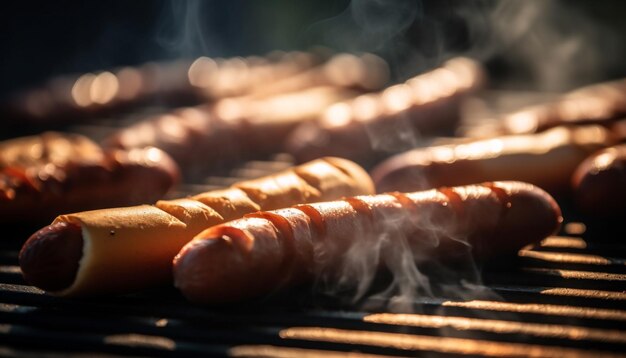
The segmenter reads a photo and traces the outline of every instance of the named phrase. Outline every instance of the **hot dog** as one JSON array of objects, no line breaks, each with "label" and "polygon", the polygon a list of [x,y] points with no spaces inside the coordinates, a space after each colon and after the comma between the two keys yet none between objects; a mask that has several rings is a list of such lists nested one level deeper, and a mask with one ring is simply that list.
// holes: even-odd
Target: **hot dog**
[{"label": "hot dog", "polygon": [[536,133],[560,125],[606,124],[613,120],[626,116],[626,79],[601,83],[580,88],[567,94],[552,102],[533,106],[505,115],[501,122],[501,129],[503,133],[515,134]]},{"label": "hot dog", "polygon": [[293,76],[286,77],[276,80],[266,80],[250,95],[257,97],[263,97],[302,90],[313,87],[331,87],[350,88],[365,91],[379,90],[387,81],[389,76],[389,71],[386,62],[378,56],[367,53],[358,56],[341,52],[331,57],[323,64],[298,73]]},{"label": "hot dog", "polygon": [[276,152],[289,132],[300,123],[313,118],[325,108],[338,101],[355,96],[353,91],[337,87],[317,87],[297,92],[279,95],[263,99],[254,99],[246,97],[226,99],[213,104],[178,109],[169,113],[146,119],[116,132],[104,140],[105,147],[125,149],[140,148],[147,146],[155,146],[170,154],[181,167],[184,173],[192,176],[222,164],[245,158]]},{"label": "hot dog", "polygon": [[[59,216],[51,225],[33,234],[24,245],[20,253],[20,264],[24,276],[27,281],[60,296],[82,296],[133,292],[148,287],[170,283],[172,260],[182,246],[202,230],[214,225],[261,209],[270,210],[301,203],[330,200],[343,196],[373,193],[373,184],[365,171],[354,163],[338,158],[323,158],[267,177],[238,183],[227,189],[203,193],[189,198],[159,201],[153,206],[148,205],[83,212]],[[51,278],[47,272],[51,258],[59,268],[55,277]],[[80,252],[81,256],[62,254],[63,249],[71,253]],[[79,228],[80,235],[76,235],[75,227]]]},{"label": "hot dog", "polygon": [[182,97],[194,96],[194,90],[187,80],[187,70],[190,64],[184,60],[170,63],[150,63],[137,67],[128,67],[78,75],[66,75],[53,78],[44,84],[17,94],[7,102],[0,104],[0,112],[10,126],[23,126],[25,122],[32,126],[48,128],[81,119],[110,113],[134,107],[158,98],[173,103],[179,102]]},{"label": "hot dog", "polygon": [[116,150],[105,151],[89,139],[80,135],[47,132],[40,135],[13,139],[0,143],[0,222],[20,222],[39,223],[47,221],[62,213],[123,205],[135,205],[149,200],[154,201],[163,196],[174,184],[179,176],[177,166],[168,155],[156,148],[145,148],[128,151]]},{"label": "hot dog", "polygon": [[576,203],[579,209],[588,216],[605,219],[623,217],[626,206],[626,145],[622,144],[604,149],[595,153],[582,162],[575,171],[572,179]]},{"label": "hot dog", "polygon": [[301,52],[275,52],[263,57],[234,58],[222,60],[215,60],[203,57],[193,62],[181,61],[166,63],[147,63],[137,67],[127,67],[94,73],[88,73],[77,76],[68,75],[54,78],[44,85],[24,91],[5,103],[0,103],[0,112],[7,125],[18,127],[27,123],[31,126],[42,126],[47,128],[82,118],[105,114],[157,100],[159,104],[188,104],[200,101],[213,100],[230,96],[253,93],[262,89],[264,84],[290,77],[318,65],[322,61],[317,55]]},{"label": "hot dog", "polygon": [[[493,182],[480,185],[448,188],[403,194],[398,192],[373,196],[360,196],[337,201],[296,206],[292,208],[251,214],[241,219],[209,228],[202,232],[183,248],[174,261],[174,278],[176,287],[191,301],[201,303],[213,303],[239,300],[271,292],[283,285],[301,282],[321,273],[338,269],[352,246],[361,244],[367,250],[377,250],[375,243],[382,243],[380,249],[381,257],[366,264],[375,266],[384,262],[392,264],[397,250],[410,250],[417,256],[452,256],[459,241],[471,246],[472,253],[480,259],[513,253],[526,244],[544,238],[557,230],[562,219],[559,207],[547,193],[529,184],[517,182]],[[429,244],[428,237],[437,236],[437,244]],[[377,239],[387,235],[385,240]]]},{"label": "hot dog", "polygon": [[244,58],[240,57],[225,59],[213,59],[205,57],[201,57],[195,60],[188,69],[189,82],[205,99],[212,100],[249,94],[267,94],[265,88],[268,83],[279,82],[319,66],[324,61],[323,57],[317,54],[302,52],[288,52],[274,51],[262,57],[254,56]]},{"label": "hot dog", "polygon": [[304,161],[327,155],[334,155],[356,160],[371,160],[375,154],[404,150],[414,146],[414,139],[426,135],[448,133],[452,132],[459,118],[459,104],[462,97],[479,87],[483,78],[479,65],[473,61],[465,58],[456,58],[447,62],[440,68],[413,78],[402,84],[392,86],[379,93],[363,95],[351,100],[336,104],[330,107],[315,121],[304,123],[287,138],[286,151],[294,155],[298,161]]},{"label": "hot dog", "polygon": [[412,150],[395,156],[383,162],[371,171],[378,190],[397,190],[406,191],[475,183],[490,180],[517,180],[532,183],[555,195],[569,192],[571,176],[578,165],[590,154],[615,142],[611,133],[601,126],[587,126],[573,128],[559,127],[541,133],[528,135],[506,136],[458,144],[446,145]]}]

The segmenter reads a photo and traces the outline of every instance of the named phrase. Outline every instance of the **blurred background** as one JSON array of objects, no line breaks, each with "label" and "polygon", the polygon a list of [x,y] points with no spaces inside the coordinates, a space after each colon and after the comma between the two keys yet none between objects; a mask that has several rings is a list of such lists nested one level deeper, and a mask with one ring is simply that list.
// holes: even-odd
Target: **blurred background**
[{"label": "blurred background", "polygon": [[626,3],[618,0],[590,1],[538,1],[383,0],[231,1],[175,1],[171,0],[131,1],[97,1],[61,0],[56,2],[26,1],[3,3],[0,13],[0,98],[4,98],[19,90],[38,84],[58,74],[81,73],[125,65],[135,65],[150,61],[201,56],[222,57],[262,54],[272,50],[310,49],[321,46],[337,51],[370,51],[384,57],[391,65],[393,82],[430,68],[455,55],[463,54],[482,60],[487,66],[495,88],[553,91],[561,91],[585,84],[626,75],[626,22],[622,21]]}]

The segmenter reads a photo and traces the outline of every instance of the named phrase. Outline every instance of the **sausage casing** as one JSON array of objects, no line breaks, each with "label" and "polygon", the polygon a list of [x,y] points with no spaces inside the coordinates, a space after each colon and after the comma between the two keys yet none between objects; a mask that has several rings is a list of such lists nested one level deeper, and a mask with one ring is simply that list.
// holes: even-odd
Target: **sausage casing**
[{"label": "sausage casing", "polygon": [[573,128],[559,127],[538,134],[510,136],[505,136],[465,143],[414,149],[387,159],[372,170],[372,176],[379,191],[399,190],[406,191],[434,188],[441,186],[463,185],[492,180],[514,180],[528,182],[538,186],[554,195],[568,192],[570,188],[570,179],[577,166],[590,154],[613,143],[610,133],[602,126],[586,126]]},{"label": "sausage casing", "polygon": [[268,293],[282,286],[341,270],[356,257],[355,264],[376,266],[384,263],[393,264],[402,253],[411,252],[415,259],[458,255],[459,245],[462,251],[469,248],[475,257],[485,259],[513,253],[526,244],[540,240],[556,231],[562,219],[560,210],[554,199],[537,187],[522,182],[494,182],[485,184],[409,193],[392,193],[373,196],[359,196],[338,201],[299,205],[292,208],[252,214],[244,218],[210,228],[199,234],[181,250],[174,260],[174,283],[189,300],[201,303],[228,302]]},{"label": "sausage casing", "polygon": [[52,132],[47,132],[39,135],[14,139],[0,143],[0,222],[27,222],[31,224],[49,221],[60,214],[81,210],[87,210],[113,206],[132,205],[159,199],[175,184],[179,176],[178,167],[167,154],[156,148],[139,148],[128,151],[120,150],[104,150],[87,138],[76,134],[63,134]]}]

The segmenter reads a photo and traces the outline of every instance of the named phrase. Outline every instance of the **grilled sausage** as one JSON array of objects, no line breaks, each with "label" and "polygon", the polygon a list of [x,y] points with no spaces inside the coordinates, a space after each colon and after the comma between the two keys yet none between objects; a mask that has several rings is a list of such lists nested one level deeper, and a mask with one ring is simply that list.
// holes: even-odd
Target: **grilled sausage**
[{"label": "grilled sausage", "polygon": [[82,118],[98,115],[103,115],[156,100],[161,104],[166,102],[172,105],[190,103],[258,92],[268,83],[291,77],[318,65],[322,61],[317,55],[301,52],[275,52],[263,57],[234,58],[222,60],[202,57],[191,63],[187,61],[178,61],[167,63],[149,63],[136,67],[128,67],[95,73],[88,73],[78,76],[67,75],[52,79],[42,86],[30,89],[17,95],[6,103],[0,103],[0,112],[7,125],[19,127],[27,123],[31,126],[39,126],[47,128]]},{"label": "grilled sausage", "polygon": [[298,161],[306,161],[326,155],[334,155],[355,160],[370,161],[375,154],[401,151],[414,146],[415,139],[427,135],[448,133],[452,132],[459,118],[459,104],[462,97],[479,87],[482,81],[482,73],[478,64],[466,58],[457,58],[447,62],[440,68],[413,78],[402,84],[392,86],[379,93],[362,95],[352,100],[336,104],[330,107],[315,121],[304,123],[287,138],[286,151],[294,155]]},{"label": "grilled sausage", "polygon": [[0,221],[5,223],[12,222],[20,222],[39,223],[48,221],[60,214],[74,211],[124,205],[134,205],[147,201],[154,201],[163,196],[174,184],[178,179],[178,170],[176,165],[167,154],[155,148],[145,148],[128,151],[116,150],[105,151],[92,141],[80,135],[49,132],[40,135],[9,140],[0,144]]},{"label": "grilled sausage", "polygon": [[388,81],[389,71],[386,62],[378,56],[367,53],[358,56],[345,53],[341,53],[331,57],[323,64],[298,73],[293,76],[285,77],[281,79],[264,81],[251,95],[257,97],[264,97],[297,91],[314,87],[327,87],[350,88],[362,91],[370,91],[379,89]]},{"label": "grilled sausage", "polygon": [[266,87],[268,83],[280,82],[290,78],[309,71],[313,68],[317,68],[324,59],[316,54],[303,52],[288,52],[274,51],[262,57],[254,56],[244,58],[238,57],[227,59],[214,59],[203,57],[196,59],[189,68],[188,74],[190,84],[202,94],[205,99],[212,100],[249,94],[266,94]]},{"label": "grilled sausage", "polygon": [[[361,196],[337,201],[296,206],[292,208],[251,214],[241,219],[210,228],[202,232],[183,248],[174,261],[174,283],[189,300],[200,303],[211,303],[232,301],[268,293],[283,285],[301,282],[325,271],[334,271],[344,264],[348,252],[359,246],[360,259],[373,266],[386,262],[393,265],[395,255],[407,250],[412,252],[415,257],[454,256],[458,242],[471,246],[473,254],[481,259],[513,253],[526,244],[540,240],[557,230],[562,219],[559,207],[549,195],[532,185],[518,182],[494,182],[481,185],[448,188],[403,194],[398,192],[373,196]],[[380,256],[367,254],[379,250]]]},{"label": "grilled sausage", "polygon": [[407,191],[457,185],[463,185],[491,180],[517,180],[532,183],[555,195],[568,192],[572,175],[577,166],[591,153],[614,143],[612,136],[606,129],[600,126],[587,126],[571,128],[559,127],[538,134],[509,136],[505,136],[466,143],[447,145],[413,150],[397,155],[383,162],[371,171],[378,190],[386,191],[391,190]]},{"label": "grilled sausage", "polygon": [[356,95],[353,91],[337,87],[315,87],[303,91],[279,95],[263,99],[254,99],[246,97],[221,100],[212,105],[204,105],[176,110],[169,113],[150,118],[114,133],[103,141],[106,147],[125,149],[140,148],[147,146],[155,146],[170,154],[188,176],[192,177],[217,166],[244,158],[277,152],[289,132],[297,125],[313,118],[325,108],[334,103]]},{"label": "grilled sausage", "polygon": [[[586,214],[595,218],[601,218],[605,219],[623,217],[626,206],[626,145],[622,144],[604,149],[592,155],[580,164],[573,175],[573,184],[576,203],[580,210]],[[623,222],[619,224],[623,226]]]},{"label": "grilled sausage", "polygon": [[[30,269],[23,271],[25,280],[36,286],[45,290],[54,291],[68,287],[75,279],[82,253],[83,244],[80,226],[72,223],[60,222],[38,231],[33,236],[21,250],[20,262]],[[42,256],[42,252],[47,253]],[[31,263],[36,260],[36,264]]]},{"label": "grilled sausage", "polygon": [[115,111],[125,110],[158,98],[174,103],[179,102],[181,98],[193,96],[194,90],[187,80],[187,71],[189,63],[181,61],[169,63],[151,63],[138,67],[126,67],[109,71],[104,71],[79,75],[67,75],[54,78],[42,85],[17,94],[5,103],[0,103],[0,112],[10,126],[20,127],[27,123],[32,127],[40,127],[47,128],[54,127],[83,118],[109,114]]},{"label": "grilled sausage", "polygon": [[[373,184],[365,171],[354,163],[338,158],[324,158],[263,178],[241,182],[229,188],[200,194],[189,198],[159,201],[153,206],[148,205],[90,211],[59,216],[51,225],[39,231],[30,237],[20,252],[20,265],[25,278],[33,284],[62,296],[80,296],[131,292],[144,288],[171,282],[171,267],[173,258],[185,244],[201,231],[209,227],[262,209],[270,210],[301,203],[330,200],[344,196],[373,193]],[[55,262],[54,277],[48,272],[50,262]],[[62,253],[70,246],[69,252],[81,252],[80,256]],[[74,226],[80,227],[80,235],[75,234]]]},{"label": "grilled sausage", "polygon": [[626,116],[626,79],[586,86],[568,93],[553,102],[533,106],[505,115],[501,122],[501,129],[503,133],[514,134],[523,134],[540,132],[550,128],[562,125],[608,124],[613,120]]}]

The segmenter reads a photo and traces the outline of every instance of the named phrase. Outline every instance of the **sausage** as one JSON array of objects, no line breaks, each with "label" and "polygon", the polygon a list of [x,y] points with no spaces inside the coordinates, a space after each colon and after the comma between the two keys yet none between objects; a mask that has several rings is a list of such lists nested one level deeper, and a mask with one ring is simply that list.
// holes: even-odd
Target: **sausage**
[{"label": "sausage", "polygon": [[503,133],[515,134],[536,133],[560,125],[610,124],[611,121],[622,118],[626,115],[626,79],[596,84],[580,88],[566,94],[555,101],[525,108],[506,115],[502,118],[501,127]]},{"label": "sausage", "polygon": [[27,240],[21,250],[19,257],[20,266],[29,268],[23,272],[25,280],[45,290],[53,291],[62,289],[70,285],[75,278],[82,255],[83,244],[80,226],[72,223],[61,222],[49,226],[37,232]]},{"label": "sausage", "polygon": [[491,180],[516,180],[532,183],[555,195],[560,195],[569,192],[571,177],[577,166],[590,154],[615,142],[609,130],[599,126],[584,126],[571,128],[559,127],[537,134],[506,136],[464,143],[416,149],[394,156],[382,162],[372,170],[372,176],[379,191],[397,190],[406,191],[458,185],[463,185]]},{"label": "sausage", "polygon": [[50,79],[47,83],[19,93],[4,103],[0,103],[0,111],[10,127],[18,127],[28,123],[30,127],[49,128],[72,122],[81,119],[102,116],[125,110],[150,101],[158,97],[160,102],[167,101],[173,104],[181,101],[183,97],[193,96],[194,92],[187,80],[187,70],[190,64],[185,61],[179,61],[168,63],[150,63],[137,67],[128,67],[78,75],[65,75]]},{"label": "sausage", "polygon": [[[238,183],[229,188],[203,193],[187,198],[158,201],[154,206],[148,205],[98,210],[62,215],[56,218],[53,223],[32,235],[20,252],[20,263],[23,274],[27,281],[60,296],[88,296],[134,292],[141,289],[171,283],[171,267],[173,258],[185,244],[201,231],[211,226],[260,210],[271,210],[296,204],[335,199],[339,197],[373,193],[373,184],[367,173],[356,164],[339,158],[324,158],[292,168],[270,176]],[[71,252],[81,252],[80,257],[64,254],[67,246],[72,246]],[[61,268],[48,273],[50,261]],[[79,227],[80,234],[78,239],[73,227]]]},{"label": "sausage", "polygon": [[145,148],[128,151],[116,150],[104,150],[95,143],[81,135],[47,132],[40,135],[13,139],[0,143],[0,222],[15,222],[42,223],[50,220],[60,214],[80,210],[87,210],[111,206],[134,205],[148,200],[153,201],[163,196],[178,180],[179,175],[177,166],[168,155],[156,148]]},{"label": "sausage", "polygon": [[579,209],[589,217],[606,219],[623,217],[626,206],[626,144],[621,144],[598,151],[583,161],[576,170],[572,178],[575,201]]},{"label": "sausage", "polygon": [[280,82],[318,67],[325,59],[317,54],[296,51],[288,52],[274,51],[262,57],[254,56],[244,58],[238,57],[227,59],[214,59],[203,57],[196,59],[191,65],[188,72],[190,84],[207,100],[213,100],[249,94],[267,94],[265,87],[270,83]]},{"label": "sausage", "polygon": [[242,154],[238,146],[241,141],[236,124],[222,120],[214,115],[209,105],[202,105],[193,107],[181,108],[171,112],[147,118],[113,133],[103,140],[103,146],[107,148],[121,149],[126,150],[148,146],[154,146],[168,153],[180,166],[184,174],[192,173],[203,168],[213,168],[217,165],[232,160],[238,160]]},{"label": "sausage", "polygon": [[331,57],[323,64],[281,79],[264,81],[251,95],[258,98],[298,91],[314,87],[330,87],[349,88],[361,91],[370,91],[379,89],[388,81],[389,70],[386,62],[378,56],[367,53],[358,56],[341,52]]},{"label": "sausage", "polygon": [[263,57],[234,58],[223,60],[215,60],[204,57],[199,58],[193,62],[177,61],[166,63],[147,63],[137,67],[126,67],[104,71],[73,76],[69,75],[53,78],[45,84],[18,94],[5,103],[0,103],[0,113],[8,126],[18,128],[26,123],[32,126],[48,128],[80,119],[105,115],[156,100],[161,104],[179,105],[257,92],[267,83],[290,77],[318,65],[322,59],[317,55],[301,52],[275,52]]},{"label": "sausage", "polygon": [[35,136],[30,136],[11,139],[0,142],[0,167],[29,167],[51,163],[54,164],[63,164],[72,159],[93,162],[102,160],[103,154],[99,146],[89,139],[81,135],[69,133],[63,134],[56,132],[45,132]]},{"label": "sausage", "polygon": [[404,251],[411,251],[413,259],[458,256],[459,243],[465,248],[469,246],[473,255],[482,260],[513,253],[526,244],[538,241],[556,231],[562,220],[560,209],[552,197],[537,187],[522,182],[492,182],[480,185],[446,188],[405,194],[397,192],[372,196],[359,196],[338,201],[301,205],[286,209],[251,214],[241,219],[209,228],[199,234],[181,250],[174,260],[174,283],[187,299],[197,303],[216,303],[234,301],[269,293],[285,285],[306,281],[318,276],[338,271],[350,258],[349,252],[357,249],[360,265],[364,262],[373,267],[384,264],[393,265]]},{"label": "sausage", "polygon": [[359,161],[371,161],[376,154],[402,151],[414,146],[416,138],[436,134],[450,134],[454,129],[459,119],[459,106],[461,98],[481,86],[483,75],[478,63],[466,58],[456,58],[445,63],[442,67],[410,79],[404,83],[390,87],[381,92],[363,95],[351,100],[335,104],[327,109],[317,120],[301,124],[289,137],[285,145],[285,150],[301,162],[327,155],[338,156]]},{"label": "sausage", "polygon": [[105,147],[123,149],[142,148],[146,146],[156,146],[171,155],[189,177],[199,176],[204,171],[242,159],[276,152],[289,132],[300,123],[315,117],[323,109],[336,102],[354,96],[353,91],[337,87],[316,87],[297,92],[260,99],[254,99],[246,97],[225,99],[212,104],[178,109],[168,113],[149,118],[114,133],[104,140]]}]

